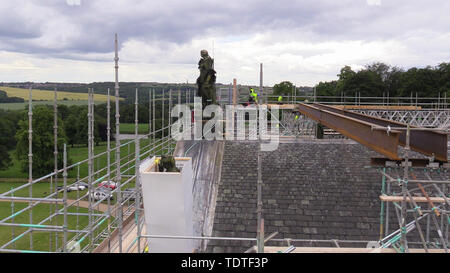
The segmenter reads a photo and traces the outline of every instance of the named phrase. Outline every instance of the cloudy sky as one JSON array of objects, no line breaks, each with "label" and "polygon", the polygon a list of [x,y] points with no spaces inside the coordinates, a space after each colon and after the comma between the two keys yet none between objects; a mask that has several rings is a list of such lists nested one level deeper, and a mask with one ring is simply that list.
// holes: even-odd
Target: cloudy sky
[{"label": "cloudy sky", "polygon": [[217,82],[228,83],[237,78],[239,83],[259,85],[259,63],[264,63],[264,85],[271,85],[287,79],[298,85],[313,85],[319,82],[334,79],[343,65],[351,65],[354,70],[362,68],[365,64],[380,61],[405,68],[414,66],[421,67],[450,61],[450,0],[307,0],[290,1],[280,0],[229,0],[225,1],[149,0],[2,0],[0,7],[0,81],[73,82],[113,81],[114,33],[118,33],[120,50],[120,81],[195,82],[198,75],[197,63],[201,49],[207,49],[215,59]]}]

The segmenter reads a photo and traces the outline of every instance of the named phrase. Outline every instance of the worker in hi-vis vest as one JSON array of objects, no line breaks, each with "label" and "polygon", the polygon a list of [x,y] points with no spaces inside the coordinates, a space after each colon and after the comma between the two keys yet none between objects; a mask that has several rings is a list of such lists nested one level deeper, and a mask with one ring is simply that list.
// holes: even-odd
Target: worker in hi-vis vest
[{"label": "worker in hi-vis vest", "polygon": [[257,102],[258,104],[258,95],[253,88],[250,88],[250,96],[256,104]]},{"label": "worker in hi-vis vest", "polygon": [[278,104],[282,104],[282,99],[284,98],[280,95],[278,98]]},{"label": "worker in hi-vis vest", "polygon": [[160,158],[156,158],[154,162],[155,166],[155,172],[158,172],[159,170],[159,168]]}]

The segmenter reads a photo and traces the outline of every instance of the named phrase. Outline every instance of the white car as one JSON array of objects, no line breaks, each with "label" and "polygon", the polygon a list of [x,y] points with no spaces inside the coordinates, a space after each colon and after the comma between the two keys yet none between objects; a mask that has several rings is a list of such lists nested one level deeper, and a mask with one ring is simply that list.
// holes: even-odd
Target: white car
[{"label": "white car", "polygon": [[112,195],[110,190],[96,189],[91,195],[92,198],[97,201],[102,199],[106,200],[109,196],[110,201],[114,199],[113,195]]},{"label": "white car", "polygon": [[[67,192],[76,191],[82,191],[86,189],[87,189],[87,187],[83,185],[77,184],[76,183],[68,186],[67,187]],[[58,191],[62,191],[64,187],[62,186],[58,186],[57,189]]]}]

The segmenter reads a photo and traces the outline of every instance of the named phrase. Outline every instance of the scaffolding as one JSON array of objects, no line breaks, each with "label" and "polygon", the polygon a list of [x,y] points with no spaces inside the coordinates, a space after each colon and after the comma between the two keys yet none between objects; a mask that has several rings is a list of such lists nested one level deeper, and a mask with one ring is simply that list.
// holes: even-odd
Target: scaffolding
[{"label": "scaffolding", "polygon": [[[105,239],[110,237],[114,230],[118,230],[118,252],[124,252],[122,238],[126,235],[122,233],[124,218],[134,213],[136,219],[142,219],[141,194],[138,171],[141,159],[151,156],[159,156],[172,153],[174,149],[174,142],[170,137],[170,130],[171,120],[165,123],[162,119],[161,129],[155,130],[155,107],[151,109],[153,116],[151,133],[139,136],[138,125],[138,92],[136,88],[135,115],[135,132],[134,140],[120,140],[120,135],[116,133],[116,146],[111,148],[110,100],[108,91],[107,114],[107,147],[105,152],[94,153],[94,91],[89,88],[88,117],[88,158],[68,166],[67,161],[67,149],[64,143],[64,166],[61,170],[57,168],[57,142],[55,142],[55,171],[40,178],[33,178],[32,151],[32,100],[29,101],[29,178],[27,183],[0,194],[0,199],[11,203],[12,210],[10,215],[0,220],[0,228],[11,228],[11,239],[0,247],[0,252],[92,252]],[[102,182],[111,183],[116,182],[116,186],[109,194],[102,197],[96,197],[95,193],[102,189]],[[50,193],[43,197],[36,197],[32,186],[48,184]],[[49,242],[49,247],[45,250],[38,245],[35,237],[37,233],[45,235]],[[38,219],[33,213],[33,209],[49,206],[50,212],[42,219]],[[86,193],[76,190],[76,196],[68,197],[68,188],[82,186],[84,182],[89,186]],[[163,97],[156,100],[153,92],[153,102],[157,100],[163,104],[171,104],[172,97]],[[57,104],[55,91],[55,125],[54,137],[57,141]],[[29,236],[29,247],[13,247],[19,244],[24,245],[23,240]],[[116,132],[120,131],[119,115],[116,113]],[[142,222],[138,226],[137,242],[139,241],[142,227]],[[19,216],[29,214],[28,221],[18,220]],[[18,202],[28,204],[25,208],[19,209]],[[29,189],[28,196],[21,194],[24,189]],[[127,189],[132,189],[133,194],[125,194]],[[87,175],[82,177],[81,173],[87,168]],[[116,96],[116,112],[118,109],[118,96]],[[113,253],[110,243],[107,248]],[[69,172],[73,176],[69,181]],[[106,163],[99,164],[106,158]],[[20,233],[19,228],[26,228]],[[164,137],[157,138],[158,133]],[[62,186],[59,180],[62,175]],[[30,87],[30,99],[32,93]]]},{"label": "scaffolding", "polygon": [[[450,222],[449,212],[450,204],[448,184],[450,184],[447,174],[448,164],[433,163],[431,158],[429,164],[425,167],[412,167],[409,142],[411,130],[426,130],[423,128],[412,128],[408,125],[406,129],[394,128],[406,131],[406,145],[404,149],[404,160],[399,164],[392,162],[386,162],[387,167],[378,169],[382,176],[381,206],[380,217],[380,235],[379,248],[393,247],[399,253],[409,252],[410,245],[419,245],[428,253],[430,249],[442,249],[447,253],[450,246],[448,238]],[[399,228],[389,234],[391,226],[390,220],[392,220],[390,205],[392,203]],[[432,131],[443,132],[438,129],[428,129]],[[388,128],[377,128],[377,130],[388,130]],[[421,206],[418,204],[426,204]]]},{"label": "scaffolding", "polygon": [[[139,134],[138,117],[138,88],[135,95],[135,131],[133,140],[121,140],[120,133],[118,59],[117,35],[115,42],[115,145],[111,148],[111,105],[110,92],[108,88],[107,115],[107,138],[106,151],[95,153],[94,136],[94,89],[88,88],[88,158],[68,166],[67,161],[67,148],[65,143],[63,149],[63,169],[58,169],[58,113],[57,90],[54,91],[54,172],[38,178],[33,178],[33,152],[32,148],[33,138],[33,112],[32,87],[29,88],[29,101],[28,114],[29,166],[28,182],[0,194],[0,201],[11,203],[11,214],[0,220],[0,229],[11,229],[11,237],[0,246],[0,252],[38,253],[69,252],[97,252],[100,244],[105,252],[127,252],[136,244],[138,252],[142,252],[141,236],[143,224],[140,180],[138,175],[140,162],[143,158],[174,153],[174,140],[170,138],[171,117],[164,120],[164,106],[167,105],[166,113],[171,107],[175,98],[180,103],[182,99],[180,91],[177,98],[172,97],[173,90],[163,91],[159,94],[153,90],[149,90],[149,114],[149,132],[143,135]],[[125,222],[131,217],[135,218],[136,234],[124,233]],[[156,130],[156,102],[161,105],[162,115],[160,128]],[[124,249],[124,239],[128,236],[135,236],[133,242]],[[189,90],[185,95],[185,103],[189,104],[191,95]],[[103,195],[105,188],[102,183],[113,187]],[[77,188],[76,193],[69,193],[70,188]],[[85,193],[81,189],[82,184],[88,188]],[[113,236],[117,236],[117,242],[113,243]],[[28,189],[28,194],[22,193]],[[39,190],[35,192],[38,184]]]},{"label": "scaffolding", "polygon": [[[11,203],[11,214],[0,220],[0,229],[11,229],[11,237],[0,246],[0,252],[38,253],[71,252],[143,252],[148,238],[162,238],[204,240],[250,241],[257,245],[247,252],[264,252],[265,243],[278,242],[287,244],[284,252],[292,252],[295,248],[292,243],[298,242],[330,246],[339,248],[346,244],[360,244],[363,248],[374,242],[331,239],[327,240],[316,240],[288,238],[276,238],[277,232],[265,237],[262,188],[264,179],[261,174],[262,158],[258,151],[258,178],[256,188],[258,193],[256,238],[157,235],[143,234],[144,228],[141,184],[139,177],[139,168],[141,160],[148,157],[173,153],[175,141],[171,137],[172,118],[170,112],[174,102],[190,105],[195,101],[192,92],[164,90],[159,94],[153,89],[149,89],[149,107],[148,133],[140,135],[138,113],[139,89],[135,90],[135,111],[134,138],[130,140],[120,140],[120,127],[118,63],[117,34],[115,40],[115,84],[114,88],[115,108],[115,146],[111,148],[111,106],[110,89],[107,90],[107,151],[95,153],[94,137],[95,132],[94,89],[88,88],[88,158],[68,166],[68,151],[65,143],[63,147],[63,169],[58,168],[58,113],[57,90],[54,91],[54,172],[38,178],[33,178],[33,113],[32,88],[29,89],[28,130],[29,149],[28,158],[28,182],[0,194],[0,200]],[[374,246],[379,249],[392,248],[399,252],[409,252],[410,248],[418,246],[428,253],[433,249],[441,249],[447,252],[449,246],[450,205],[447,169],[443,166],[430,164],[424,168],[415,168],[410,164],[409,133],[414,129],[407,126],[407,143],[403,165],[393,165],[379,169],[382,179],[380,222],[380,238]],[[411,105],[418,107],[435,107],[441,111],[447,109],[447,98],[438,98],[436,102],[425,98],[391,98],[388,94],[382,98],[344,97],[298,96],[295,87],[292,94],[283,104],[295,104],[307,100],[312,102],[328,100],[329,104],[344,105],[380,105],[386,106]],[[317,123],[303,116],[292,113],[292,109],[283,109],[281,120],[276,120],[281,128],[281,134],[286,136],[314,138]],[[231,86],[225,90],[227,96],[219,96],[219,101],[225,105],[231,104]],[[48,183],[48,193],[42,196],[36,191],[36,186]],[[87,185],[87,192],[69,193],[69,188]],[[104,183],[115,186],[104,195],[98,194]],[[391,220],[393,208],[400,228],[393,230]],[[161,127],[157,129],[156,111],[161,110]],[[266,92],[266,100],[268,104],[276,102]],[[37,208],[48,211],[45,215],[37,214]],[[264,92],[261,70],[260,91]],[[261,145],[261,136],[257,132],[256,139]],[[375,130],[389,130],[393,128],[380,127]],[[420,239],[415,241],[414,230]],[[417,203],[426,203],[425,209]],[[406,128],[394,128],[400,131]],[[157,101],[161,108],[157,109]]]}]

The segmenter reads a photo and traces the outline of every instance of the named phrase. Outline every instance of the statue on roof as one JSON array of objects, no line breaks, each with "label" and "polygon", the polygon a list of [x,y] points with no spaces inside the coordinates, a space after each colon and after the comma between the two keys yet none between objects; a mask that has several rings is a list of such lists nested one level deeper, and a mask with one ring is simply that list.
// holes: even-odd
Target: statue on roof
[{"label": "statue on roof", "polygon": [[216,76],[216,72],[214,69],[214,61],[209,55],[207,50],[201,50],[201,58],[198,64],[198,67],[200,71],[200,75],[197,80],[198,90],[197,96],[202,97],[202,104],[203,108],[211,104],[216,104],[216,93],[215,86]]}]

